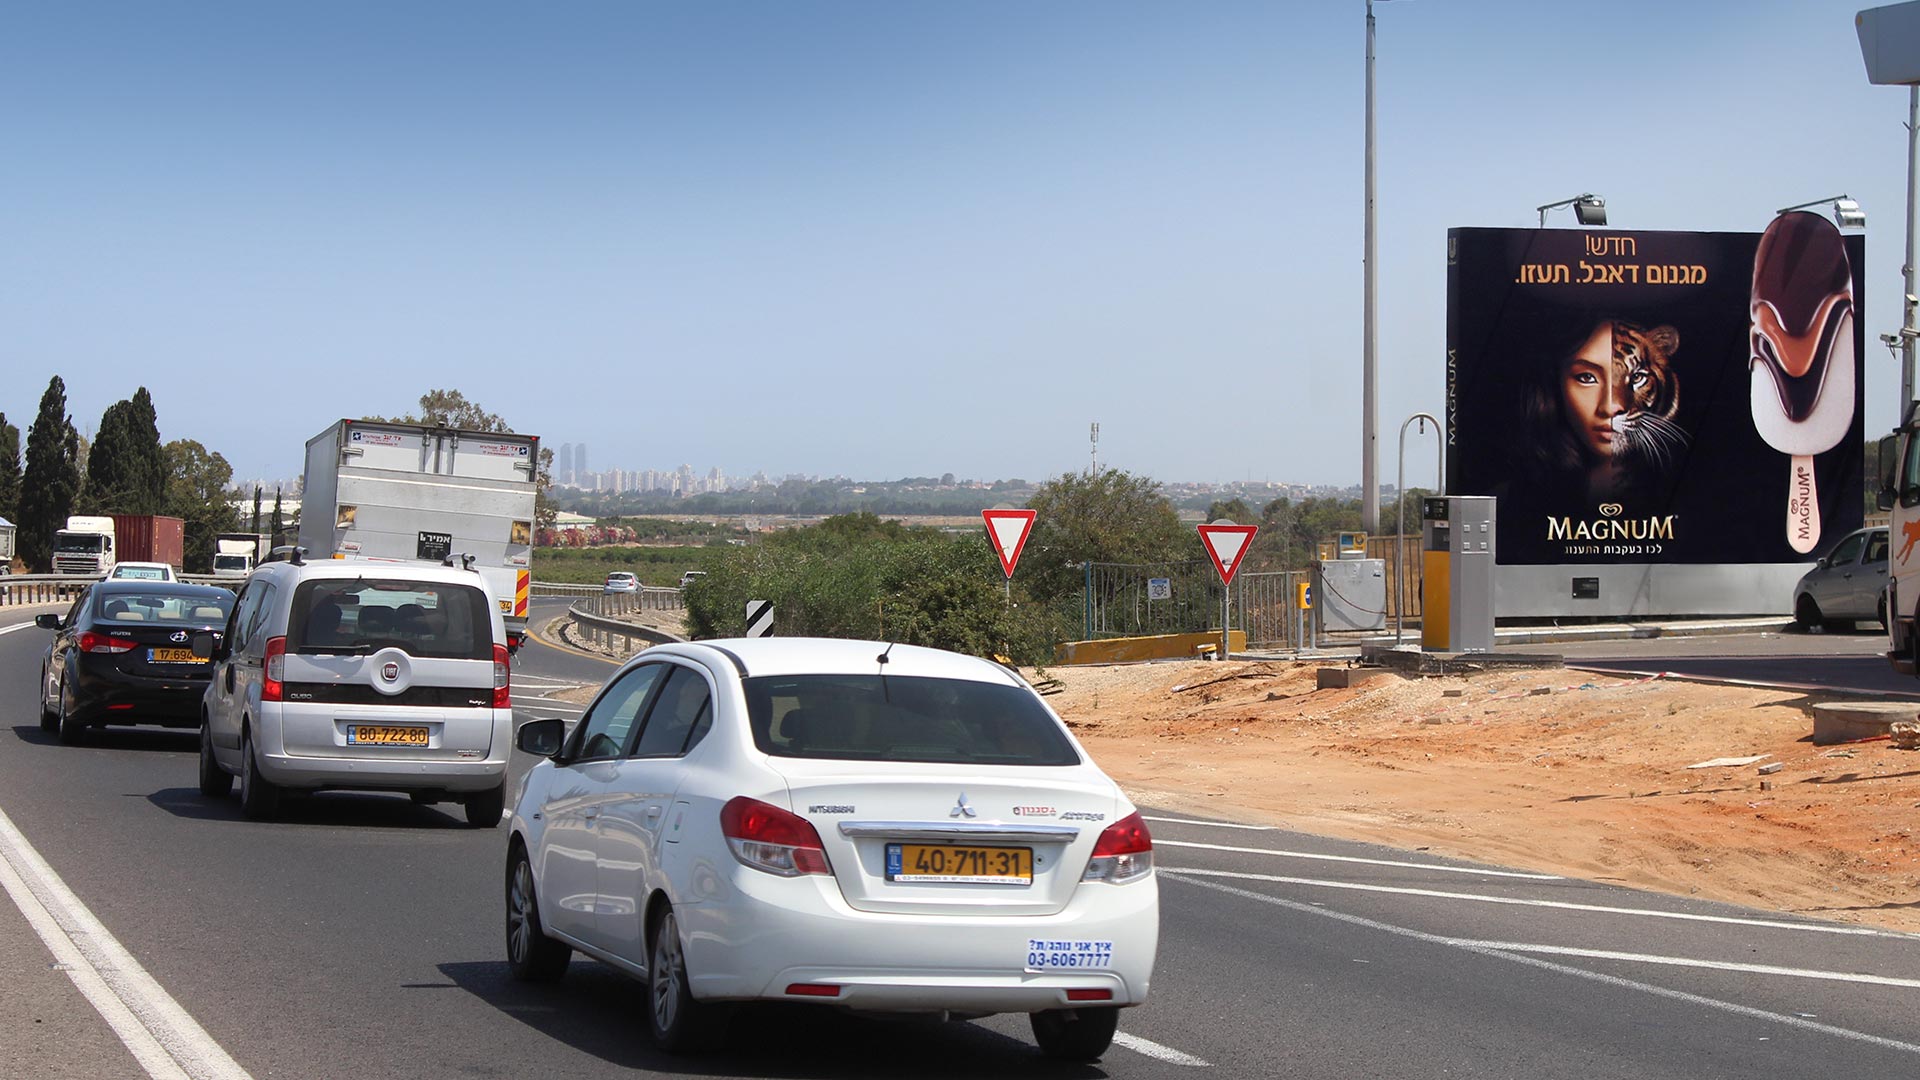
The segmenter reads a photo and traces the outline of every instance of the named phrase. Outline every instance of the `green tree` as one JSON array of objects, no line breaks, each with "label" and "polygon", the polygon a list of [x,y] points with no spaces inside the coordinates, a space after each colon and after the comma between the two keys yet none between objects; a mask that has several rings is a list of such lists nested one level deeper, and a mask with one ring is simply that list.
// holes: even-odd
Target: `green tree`
[{"label": "green tree", "polygon": [[283,514],[283,503],[281,490],[276,487],[276,494],[271,513],[269,535],[271,545],[278,545],[282,543],[281,533],[285,527],[285,522]]},{"label": "green tree", "polygon": [[86,506],[97,513],[158,514],[166,499],[167,463],[160,441],[156,414],[149,392],[141,386],[132,397],[108,406],[87,457]]},{"label": "green tree", "polygon": [[1224,501],[1216,500],[1210,503],[1206,512],[1206,519],[1210,522],[1225,519],[1238,524],[1254,524],[1254,513],[1248,504],[1241,498],[1235,497]]},{"label": "green tree", "polygon": [[1195,533],[1180,522],[1177,512],[1156,481],[1109,468],[1096,474],[1078,473],[1063,475],[1040,486],[1026,504],[1038,514],[1019,566],[1019,578],[1037,599],[1057,603],[1081,595],[1084,562],[1143,563],[1191,560],[1203,556]]},{"label": "green tree", "polygon": [[164,503],[160,512],[183,519],[185,536],[183,566],[191,572],[211,572],[218,534],[237,530],[238,512],[231,502],[227,488],[232,478],[232,468],[220,453],[208,451],[198,440],[176,440],[166,444],[163,450],[167,468]]},{"label": "green tree", "polygon": [[28,431],[18,508],[17,544],[20,557],[35,572],[47,572],[51,567],[53,536],[71,513],[80,488],[79,439],[67,415],[64,382],[58,375],[52,377],[40,403],[39,411]]},{"label": "green tree", "polygon": [[8,422],[4,413],[0,411],[0,517],[12,521],[17,520],[19,498],[21,490],[20,432],[18,427]]},{"label": "green tree", "polygon": [[262,515],[262,499],[263,493],[261,485],[256,485],[254,490],[250,523],[250,531],[256,534],[261,533]]}]

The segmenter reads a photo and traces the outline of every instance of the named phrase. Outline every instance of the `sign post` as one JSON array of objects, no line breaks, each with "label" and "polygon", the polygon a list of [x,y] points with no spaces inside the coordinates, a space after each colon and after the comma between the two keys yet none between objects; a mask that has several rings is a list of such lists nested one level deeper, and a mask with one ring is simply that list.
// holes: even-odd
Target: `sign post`
[{"label": "sign post", "polygon": [[1258,528],[1252,525],[1238,525],[1224,518],[1211,523],[1197,526],[1200,537],[1223,583],[1223,607],[1221,648],[1219,658],[1224,661],[1230,656],[1230,623],[1231,583]]},{"label": "sign post", "polygon": [[1003,568],[1006,577],[1007,603],[1011,604],[1010,582],[1025,543],[1030,535],[1038,512],[1028,509],[995,508],[981,511],[987,530],[987,535]]}]

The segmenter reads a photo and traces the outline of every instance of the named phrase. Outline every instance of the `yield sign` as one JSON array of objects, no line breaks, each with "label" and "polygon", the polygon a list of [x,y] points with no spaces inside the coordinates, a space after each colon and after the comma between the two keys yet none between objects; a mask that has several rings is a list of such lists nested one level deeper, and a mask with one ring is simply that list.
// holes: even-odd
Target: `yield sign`
[{"label": "yield sign", "polygon": [[1204,545],[1224,584],[1230,585],[1258,527],[1253,525],[1219,524],[1202,524],[1197,527]]},{"label": "yield sign", "polygon": [[1010,580],[1035,521],[1036,511],[1029,509],[985,509],[981,514],[987,525],[988,536],[1002,565],[1005,574]]}]

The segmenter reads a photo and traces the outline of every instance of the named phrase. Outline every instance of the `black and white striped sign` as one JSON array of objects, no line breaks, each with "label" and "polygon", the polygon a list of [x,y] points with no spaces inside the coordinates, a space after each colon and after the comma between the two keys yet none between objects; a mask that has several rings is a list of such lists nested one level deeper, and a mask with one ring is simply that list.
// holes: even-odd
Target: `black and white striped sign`
[{"label": "black and white striped sign", "polygon": [[761,600],[749,600],[746,604],[746,637],[763,637],[772,635],[774,606],[771,601]]}]

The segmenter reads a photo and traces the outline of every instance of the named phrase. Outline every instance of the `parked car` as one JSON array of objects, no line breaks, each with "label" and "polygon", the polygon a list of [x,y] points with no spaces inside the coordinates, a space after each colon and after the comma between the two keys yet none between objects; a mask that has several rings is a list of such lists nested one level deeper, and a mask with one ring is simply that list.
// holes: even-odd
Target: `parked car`
[{"label": "parked car", "polygon": [[636,575],[628,572],[612,572],[607,575],[604,585],[603,592],[607,594],[637,592],[640,587],[640,583]]},{"label": "parked car", "polygon": [[198,634],[193,647],[211,656],[214,678],[206,689],[201,721],[200,790],[206,797],[227,797],[238,775],[243,810],[255,820],[276,814],[283,793],[339,789],[407,792],[419,803],[461,802],[470,825],[492,828],[502,816],[512,724],[509,653],[502,615],[485,579],[475,571],[422,564],[333,559],[306,562],[297,557],[256,567],[241,590],[223,639]]},{"label": "parked car", "polygon": [[172,582],[178,579],[171,564],[157,562],[118,562],[107,575],[107,579],[112,580],[123,579]]},{"label": "parked car", "polygon": [[1890,533],[1886,525],[1860,529],[1846,535],[1801,578],[1794,590],[1793,610],[1796,623],[1803,628],[1822,627],[1840,628],[1862,620],[1878,620],[1883,628],[1887,625],[1886,599]]},{"label": "parked car", "polygon": [[760,1000],[829,1004],[856,1011],[963,1015],[1024,1011],[1044,1052],[1076,1061],[1098,1057],[1114,1038],[1119,1010],[1145,1001],[1157,949],[1158,899],[1149,832],[1122,790],[1093,763],[1041,697],[1012,671],[987,661],[927,648],[848,640],[761,638],[666,644],[648,649],[615,673],[565,739],[561,720],[533,720],[520,729],[519,748],[549,758],[528,771],[511,816],[506,868],[506,947],[512,973],[527,982],[559,978],[575,949],[648,983],[646,1018],[655,1042],[671,1051],[700,1044],[716,1032],[723,1003]]},{"label": "parked car", "polygon": [[107,724],[193,727],[198,721],[200,699],[210,678],[209,665],[192,651],[190,640],[194,632],[216,632],[226,624],[235,598],[227,589],[161,581],[105,580],[83,590],[64,614],[53,613],[37,615],[35,625],[56,631],[42,663],[40,705],[42,730],[57,733],[64,744],[81,743],[90,728]]},{"label": "parked car", "polygon": [[679,588],[684,590],[697,582],[707,576],[706,571],[694,570],[690,570],[683,573],[679,583]]}]

